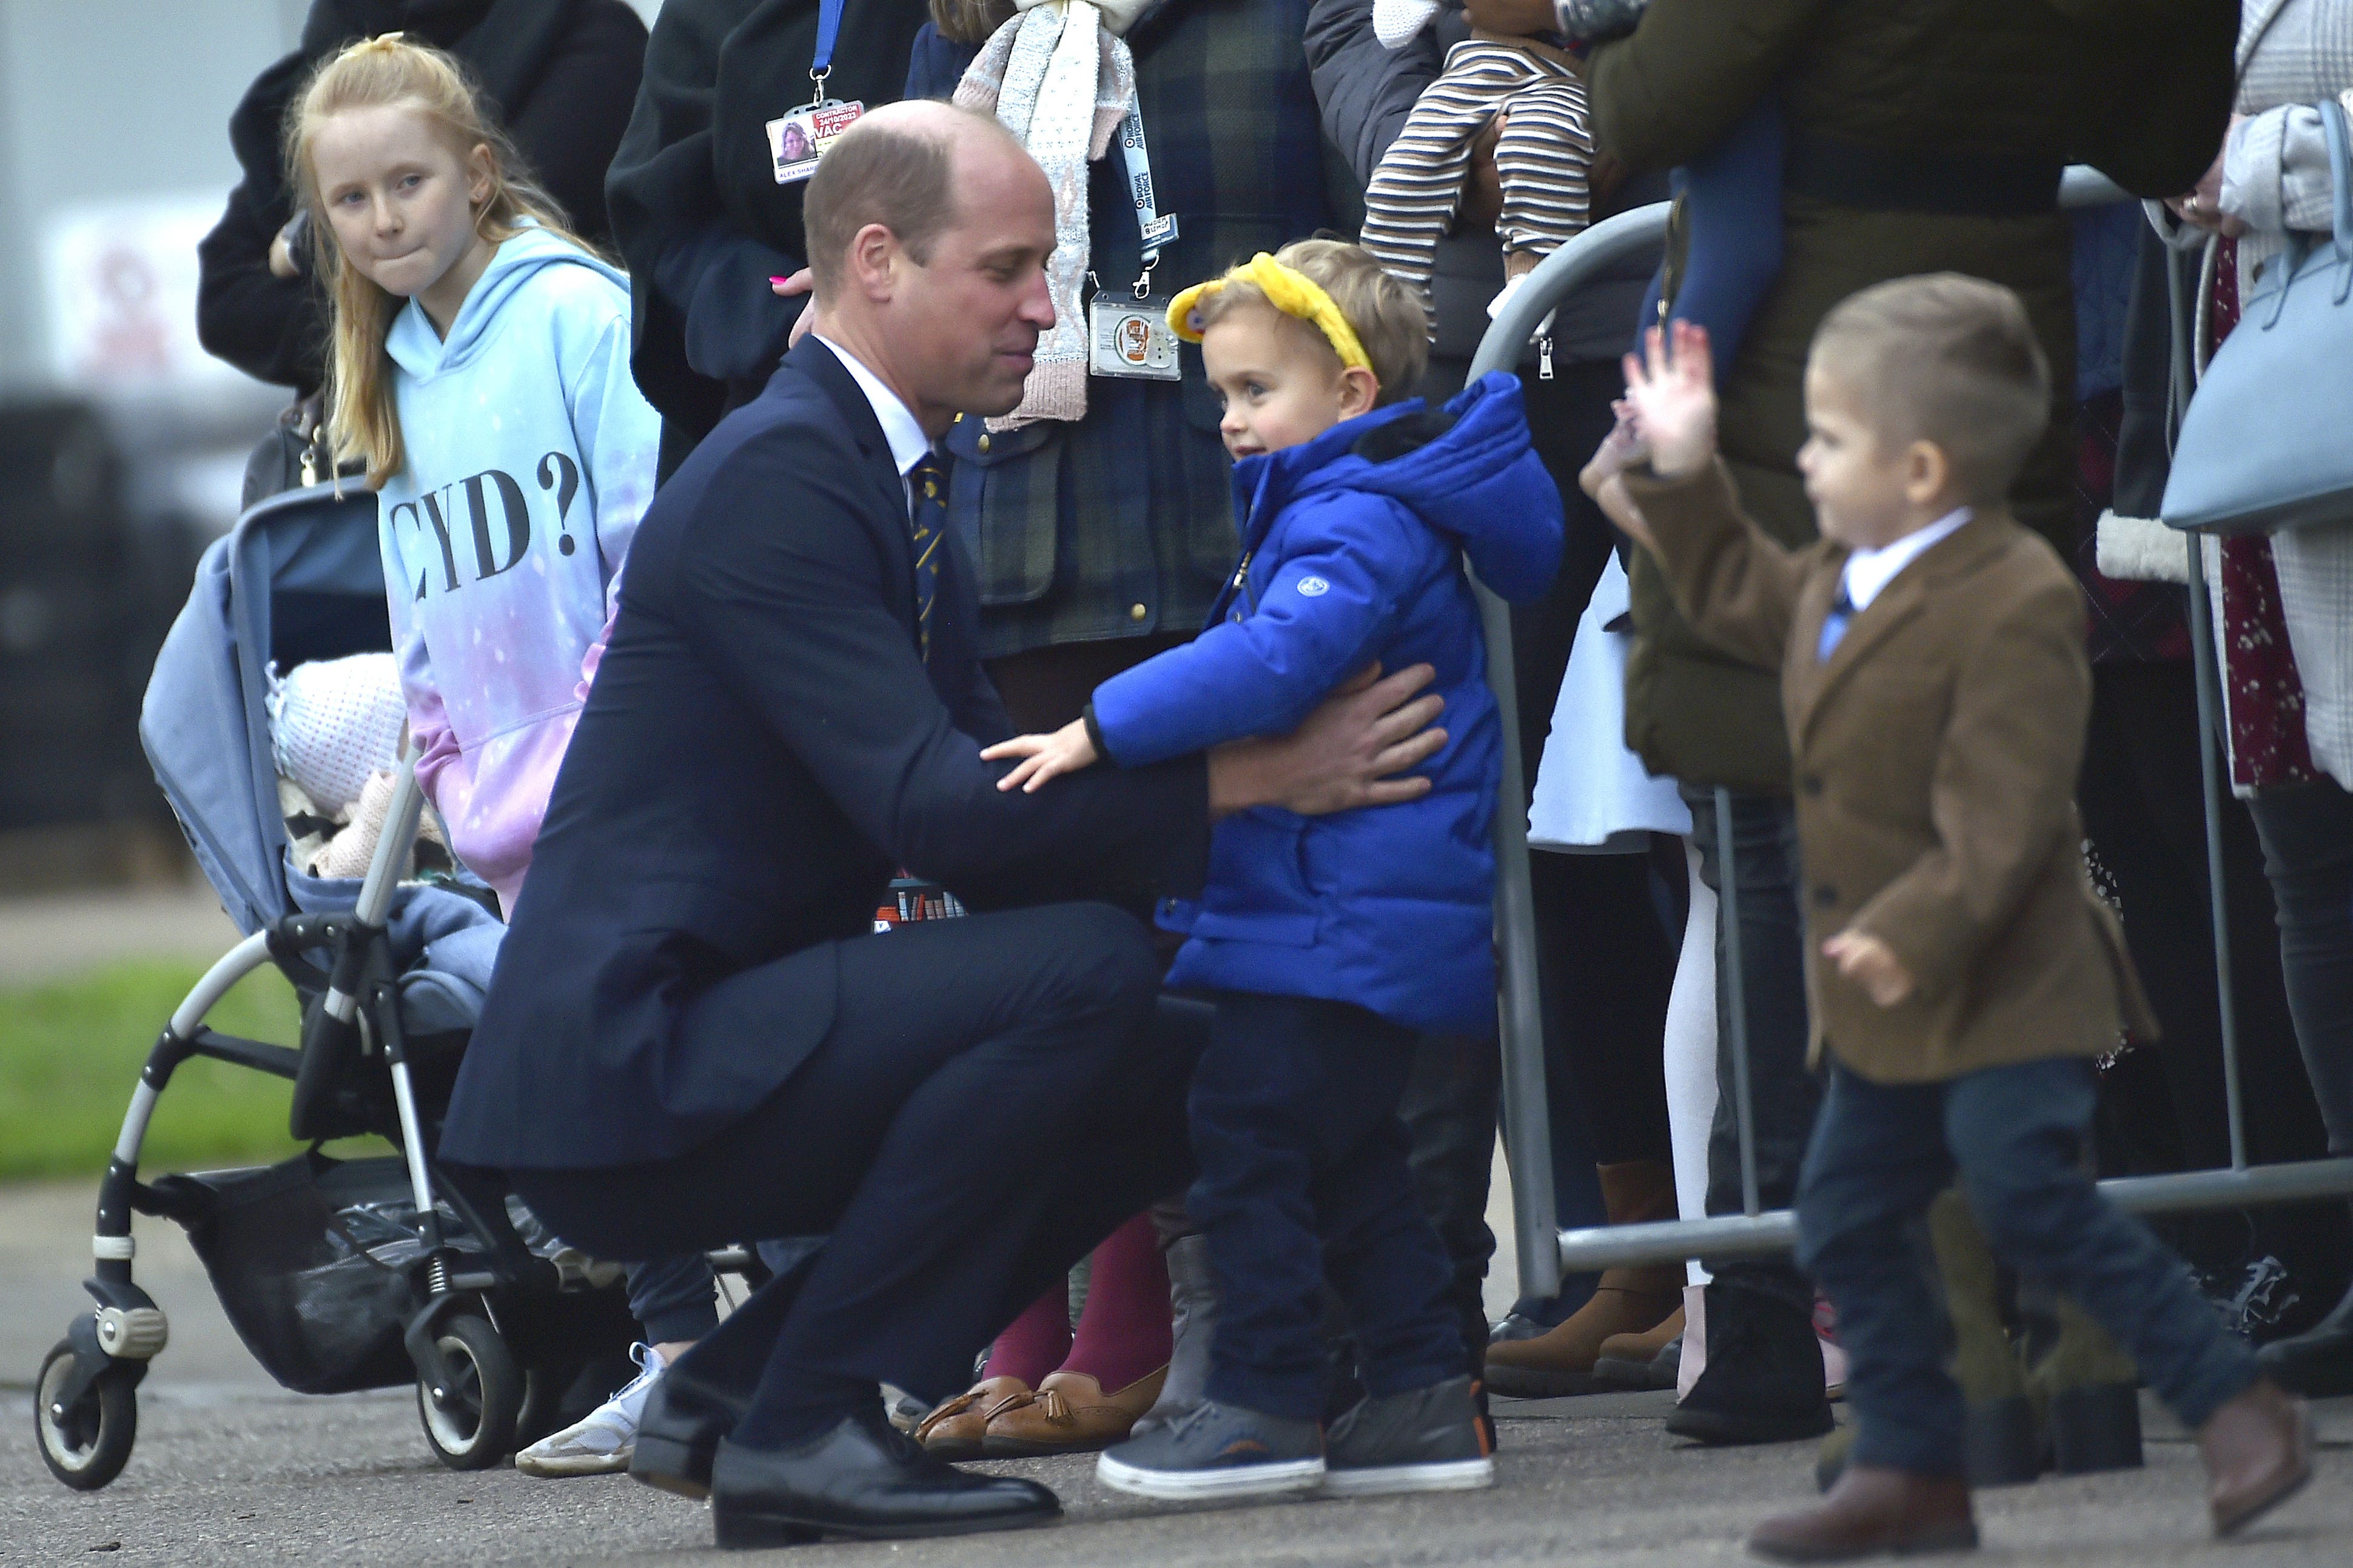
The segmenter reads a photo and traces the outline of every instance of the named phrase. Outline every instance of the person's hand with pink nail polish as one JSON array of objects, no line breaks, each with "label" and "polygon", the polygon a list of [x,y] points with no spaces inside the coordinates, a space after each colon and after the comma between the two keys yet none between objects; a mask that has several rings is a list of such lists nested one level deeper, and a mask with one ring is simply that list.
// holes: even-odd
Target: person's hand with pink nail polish
[{"label": "person's hand with pink nail polish", "polygon": [[[813,293],[814,282],[812,268],[804,268],[787,276],[772,276],[769,280],[773,293],[780,297],[789,298]],[[787,349],[794,347],[813,329],[818,309],[818,302],[812,298],[809,306],[802,310],[788,334]]]}]

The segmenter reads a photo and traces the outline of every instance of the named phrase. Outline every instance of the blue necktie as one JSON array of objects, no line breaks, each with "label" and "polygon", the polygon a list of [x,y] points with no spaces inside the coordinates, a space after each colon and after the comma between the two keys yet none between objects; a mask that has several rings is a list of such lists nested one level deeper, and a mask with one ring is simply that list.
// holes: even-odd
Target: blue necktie
[{"label": "blue necktie", "polygon": [[907,473],[912,493],[911,536],[914,558],[914,581],[920,651],[928,662],[934,611],[937,595],[941,548],[948,524],[946,472],[936,453],[927,453]]},{"label": "blue necktie", "polygon": [[1858,612],[1842,583],[1821,627],[1818,648],[1818,661],[1827,661],[1841,641],[1851,619]]}]

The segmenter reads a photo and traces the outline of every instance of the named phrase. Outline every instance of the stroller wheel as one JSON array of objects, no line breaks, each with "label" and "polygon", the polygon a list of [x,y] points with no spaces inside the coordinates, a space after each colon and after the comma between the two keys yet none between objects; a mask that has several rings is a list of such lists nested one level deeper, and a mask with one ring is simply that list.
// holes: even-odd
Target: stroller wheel
[{"label": "stroller wheel", "polygon": [[421,1374],[417,1391],[419,1411],[427,1437],[441,1463],[455,1470],[481,1469],[496,1464],[512,1451],[523,1394],[523,1380],[512,1355],[496,1331],[483,1317],[463,1312],[448,1318],[439,1331],[438,1345],[451,1372],[451,1387],[436,1391]]},{"label": "stroller wheel", "polygon": [[113,1367],[100,1374],[75,1402],[62,1405],[60,1397],[74,1371],[77,1353],[70,1340],[59,1342],[46,1357],[39,1373],[36,1407],[37,1434],[42,1458],[56,1479],[75,1489],[92,1490],[106,1487],[124,1468],[135,1440],[137,1422],[136,1393],[132,1379]]}]

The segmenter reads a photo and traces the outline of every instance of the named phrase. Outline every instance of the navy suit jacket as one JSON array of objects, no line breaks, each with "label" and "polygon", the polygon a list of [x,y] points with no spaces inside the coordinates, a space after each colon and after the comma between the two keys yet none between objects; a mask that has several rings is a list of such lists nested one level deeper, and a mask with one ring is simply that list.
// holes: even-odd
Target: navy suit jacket
[{"label": "navy suit jacket", "polygon": [[[656,495],[631,545],[615,630],[566,755],[444,1125],[442,1157],[492,1168],[585,1168],[669,1160],[706,1141],[774,1093],[826,1036],[836,1014],[838,943],[874,937],[871,919],[896,867],[944,882],[976,910],[1092,897],[1134,903],[1198,882],[1208,845],[1206,764],[1198,754],[1147,769],[1091,769],[1031,795],[995,788],[1008,763],[982,763],[977,752],[1010,728],[977,659],[972,566],[956,547],[943,568],[928,668],[918,652],[913,560],[904,491],[871,405],[832,351],[811,336],[790,353],[759,397],[722,422]],[[779,1013],[757,1037],[719,1039],[679,1026],[682,1010],[719,979],[775,964]]]}]

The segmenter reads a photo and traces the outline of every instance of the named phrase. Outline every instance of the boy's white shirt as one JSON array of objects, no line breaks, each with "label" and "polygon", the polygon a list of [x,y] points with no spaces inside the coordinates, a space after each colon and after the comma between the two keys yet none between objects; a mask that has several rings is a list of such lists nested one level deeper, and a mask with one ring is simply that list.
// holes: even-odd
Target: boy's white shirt
[{"label": "boy's white shirt", "polygon": [[1919,556],[1966,524],[1973,516],[1972,509],[1963,506],[1914,532],[1874,550],[1858,550],[1850,554],[1842,572],[1841,587],[1857,614],[1867,608],[1884,588]]}]

